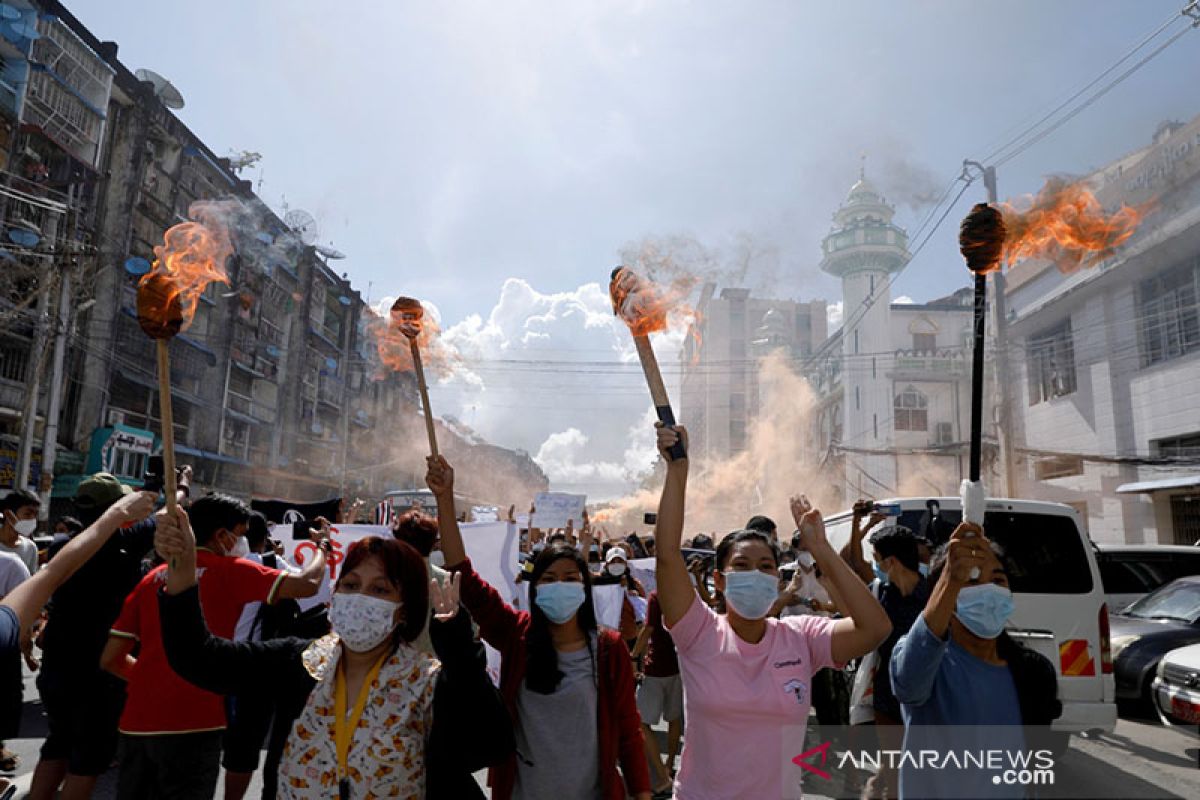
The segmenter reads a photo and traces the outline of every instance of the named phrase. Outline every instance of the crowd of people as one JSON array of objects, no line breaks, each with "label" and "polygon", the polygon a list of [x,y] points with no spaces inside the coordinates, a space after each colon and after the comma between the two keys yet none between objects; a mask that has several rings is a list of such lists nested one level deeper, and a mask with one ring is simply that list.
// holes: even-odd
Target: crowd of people
[{"label": "crowd of people", "polygon": [[[454,470],[444,457],[430,457],[426,481],[437,502],[436,518],[415,509],[396,515],[390,536],[368,536],[347,548],[327,604],[316,598],[328,576],[331,526],[322,518],[310,523],[315,555],[301,567],[286,563],[263,517],[235,498],[214,494],[192,499],[186,472],[172,508],[102,472],[79,484],[73,517],[58,521],[53,543],[41,555],[31,538],[41,504],[36,495],[16,490],[0,500],[0,740],[18,735],[23,666],[38,670],[37,684],[49,726],[29,797],[89,798],[100,775],[117,765],[119,798],[214,798],[224,767],[224,797],[243,798],[262,760],[263,798],[485,797],[473,774],[487,768],[490,798],[718,799],[784,797],[787,777],[778,760],[783,741],[806,728],[811,711],[831,731],[859,724],[884,750],[933,746],[921,732],[931,726],[1003,727],[1018,748],[1023,725],[1048,724],[1060,711],[1050,662],[1003,634],[1013,607],[1004,553],[967,522],[940,541],[920,537],[866,502],[855,504],[851,539],[839,553],[828,541],[821,512],[799,493],[790,503],[791,536],[761,515],[719,537],[701,533],[685,541],[688,460],[669,456],[685,429],[657,426],[666,472],[653,535],[611,540],[585,517],[579,530],[521,529],[524,601],[489,583],[469,558],[454,501]],[[869,798],[958,796],[961,786],[917,772],[883,769],[847,783]],[[620,597],[620,616],[604,626],[594,597],[603,586]],[[497,682],[487,673],[484,643],[501,655]],[[989,784],[972,790],[1001,797],[1013,789]],[[5,748],[0,770],[13,771],[15,756]],[[666,725],[665,751],[654,728]]]}]

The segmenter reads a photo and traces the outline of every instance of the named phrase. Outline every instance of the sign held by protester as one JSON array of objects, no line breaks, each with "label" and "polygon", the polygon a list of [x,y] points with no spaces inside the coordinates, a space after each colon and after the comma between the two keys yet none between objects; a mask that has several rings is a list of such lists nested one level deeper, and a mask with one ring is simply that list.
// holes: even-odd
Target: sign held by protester
[{"label": "sign held by protester", "polygon": [[541,492],[536,495],[534,503],[536,509],[534,514],[532,523],[534,527],[545,529],[550,528],[565,528],[570,520],[578,526],[582,524],[582,517],[586,502],[586,495],[555,492]]}]

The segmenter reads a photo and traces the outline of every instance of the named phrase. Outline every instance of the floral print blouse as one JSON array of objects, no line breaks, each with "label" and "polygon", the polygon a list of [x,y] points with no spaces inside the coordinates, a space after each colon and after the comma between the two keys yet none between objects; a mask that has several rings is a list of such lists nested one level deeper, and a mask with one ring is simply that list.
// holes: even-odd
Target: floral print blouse
[{"label": "floral print blouse", "polygon": [[[435,682],[441,666],[438,660],[403,643],[384,664],[370,690],[364,711],[352,739],[347,764],[351,799],[366,800],[388,797],[421,800],[425,797],[425,745],[432,726]],[[304,667],[317,682],[287,741],[280,766],[278,797],[290,800],[327,800],[338,797],[338,769],[335,739],[335,678],[342,649],[335,633],[314,641],[303,654]]]}]

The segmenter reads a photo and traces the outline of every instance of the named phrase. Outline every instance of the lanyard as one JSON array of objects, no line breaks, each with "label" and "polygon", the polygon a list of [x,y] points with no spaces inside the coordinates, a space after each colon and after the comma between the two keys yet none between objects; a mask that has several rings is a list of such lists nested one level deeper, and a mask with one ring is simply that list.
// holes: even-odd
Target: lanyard
[{"label": "lanyard", "polygon": [[339,663],[335,680],[335,742],[338,765],[339,795],[343,798],[349,798],[348,761],[350,745],[363,713],[370,688],[377,678],[387,657],[386,653],[371,668],[360,689],[351,715],[347,719],[347,692],[344,665]]}]

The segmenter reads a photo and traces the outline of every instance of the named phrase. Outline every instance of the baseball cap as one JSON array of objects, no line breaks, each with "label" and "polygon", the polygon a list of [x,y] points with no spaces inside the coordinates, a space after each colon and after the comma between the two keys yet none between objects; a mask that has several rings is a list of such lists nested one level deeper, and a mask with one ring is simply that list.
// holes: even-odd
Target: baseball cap
[{"label": "baseball cap", "polygon": [[605,557],[605,562],[608,563],[616,560],[627,561],[626,555],[623,550],[617,547],[612,547]]},{"label": "baseball cap", "polygon": [[99,472],[81,481],[77,488],[74,500],[76,505],[82,509],[104,509],[111,505],[124,496],[132,492],[132,487],[122,483],[112,474],[105,472]]}]

